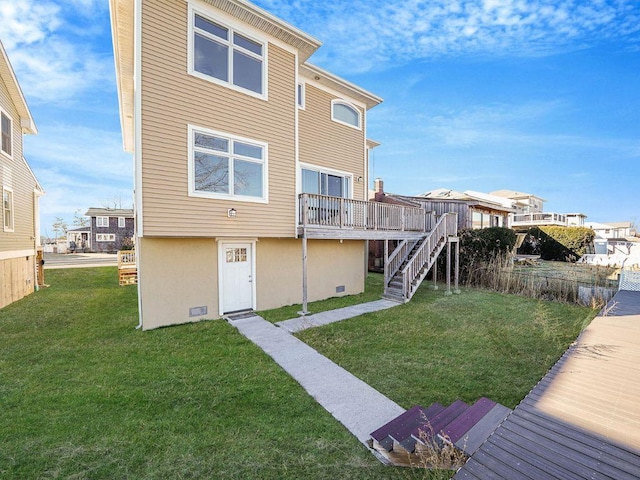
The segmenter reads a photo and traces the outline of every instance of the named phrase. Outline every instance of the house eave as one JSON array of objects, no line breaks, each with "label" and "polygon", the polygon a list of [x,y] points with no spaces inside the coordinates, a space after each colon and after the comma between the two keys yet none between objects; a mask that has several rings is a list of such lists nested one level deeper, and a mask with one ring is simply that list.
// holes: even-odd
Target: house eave
[{"label": "house eave", "polygon": [[110,0],[110,7],[112,38],[118,97],[123,145],[125,151],[132,153],[135,145],[134,138],[135,91],[134,84],[134,70],[135,66],[134,55],[134,1]]},{"label": "house eave", "polygon": [[300,74],[318,82],[348,97],[358,101],[365,105],[369,109],[383,102],[382,98],[366,90],[319,67],[309,63],[300,64]]},{"label": "house eave", "polygon": [[2,42],[0,40],[0,78],[4,83],[8,91],[11,100],[15,106],[20,117],[20,126],[23,134],[37,134],[37,128],[29,109],[26,101],[16,77],[14,71]]}]

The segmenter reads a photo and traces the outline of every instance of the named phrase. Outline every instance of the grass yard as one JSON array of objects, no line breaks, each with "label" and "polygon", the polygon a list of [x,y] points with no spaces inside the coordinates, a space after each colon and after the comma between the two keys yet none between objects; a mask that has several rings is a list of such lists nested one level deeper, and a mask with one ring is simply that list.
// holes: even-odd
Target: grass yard
[{"label": "grass yard", "polygon": [[[0,477],[9,479],[54,478],[212,478],[247,479],[314,478],[387,479],[426,478],[423,471],[384,467],[266,355],[223,320],[138,332],[136,287],[118,287],[116,267],[47,270],[49,287],[0,311]],[[458,398],[470,401],[484,395],[514,407],[596,312],[588,309],[478,291],[447,297],[422,287],[410,304],[325,327],[301,332],[301,338],[405,407]],[[367,292],[360,296],[330,300],[310,306],[313,312],[379,298],[381,275],[370,275]],[[265,313],[271,321],[294,317],[286,308]]]},{"label": "grass yard", "polygon": [[570,344],[597,313],[594,309],[563,303],[545,301],[473,289],[464,289],[460,295],[445,296],[442,289],[435,291],[424,284],[409,303],[352,320],[300,332],[298,337],[329,358],[406,408],[419,404],[426,406],[436,401],[447,404],[459,398],[467,402],[473,402],[483,395],[512,408],[514,408],[563,353]]},{"label": "grass yard", "polygon": [[116,267],[46,271],[49,287],[0,311],[0,479],[90,478],[178,478],[245,479],[318,478],[387,479],[419,478],[417,473],[386,468],[261,351],[222,320],[142,332],[134,329],[137,324],[136,287],[118,287]]}]

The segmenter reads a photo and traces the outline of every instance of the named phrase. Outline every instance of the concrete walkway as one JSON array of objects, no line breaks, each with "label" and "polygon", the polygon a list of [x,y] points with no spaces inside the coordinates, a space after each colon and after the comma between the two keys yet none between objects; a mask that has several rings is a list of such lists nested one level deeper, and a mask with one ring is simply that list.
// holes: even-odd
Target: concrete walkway
[{"label": "concrete walkway", "polygon": [[[404,409],[370,386],[320,354],[315,350],[293,336],[288,331],[273,324],[256,315],[250,317],[230,321],[242,334],[266,352],[318,402],[364,444],[370,439],[370,433],[404,412]],[[372,301],[373,305],[342,308],[334,318],[346,319],[366,312],[379,310],[393,306]],[[314,316],[318,322],[331,317],[328,315]],[[288,325],[295,325],[294,321]]]},{"label": "concrete walkway", "polygon": [[305,329],[325,325],[355,317],[355,316],[391,308],[399,305],[399,303],[382,299],[380,300],[342,308],[288,320],[276,323],[276,325],[292,333],[296,333]]}]

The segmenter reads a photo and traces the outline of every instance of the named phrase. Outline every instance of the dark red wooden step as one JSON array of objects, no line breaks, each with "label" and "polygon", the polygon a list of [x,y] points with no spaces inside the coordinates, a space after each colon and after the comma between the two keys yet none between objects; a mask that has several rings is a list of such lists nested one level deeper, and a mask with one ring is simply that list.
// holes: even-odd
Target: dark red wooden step
[{"label": "dark red wooden step", "polygon": [[446,408],[437,402],[425,409],[421,406],[417,405],[408,410],[395,419],[381,427],[370,435],[375,440],[382,446],[389,451],[393,449],[393,440],[399,437],[404,438],[409,435],[413,429],[428,422],[428,419],[433,418]]},{"label": "dark red wooden step", "polygon": [[428,441],[435,436],[455,419],[465,412],[469,407],[466,403],[460,400],[456,400],[452,404],[430,419],[429,423],[420,425],[413,429],[408,436],[401,440],[399,440],[400,446],[409,452],[413,452],[417,441],[424,443],[420,437],[422,431],[422,436]]},{"label": "dark red wooden step", "polygon": [[477,401],[462,414],[442,429],[442,432],[435,432],[439,434],[441,433],[444,438],[454,444],[461,438],[497,404],[493,401],[485,397],[482,397]]}]

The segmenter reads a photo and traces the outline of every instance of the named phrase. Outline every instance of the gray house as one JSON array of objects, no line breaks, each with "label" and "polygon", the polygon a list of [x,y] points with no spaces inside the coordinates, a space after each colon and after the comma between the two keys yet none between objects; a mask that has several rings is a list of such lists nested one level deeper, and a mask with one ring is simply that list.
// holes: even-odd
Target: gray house
[{"label": "gray house", "polygon": [[90,244],[93,251],[98,252],[115,252],[126,246],[132,245],[134,232],[134,216],[133,209],[91,208],[84,214],[90,218]]}]

